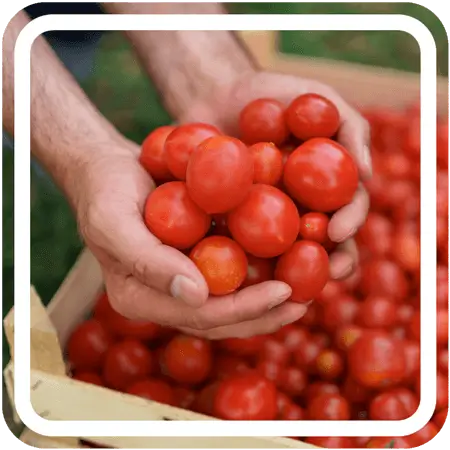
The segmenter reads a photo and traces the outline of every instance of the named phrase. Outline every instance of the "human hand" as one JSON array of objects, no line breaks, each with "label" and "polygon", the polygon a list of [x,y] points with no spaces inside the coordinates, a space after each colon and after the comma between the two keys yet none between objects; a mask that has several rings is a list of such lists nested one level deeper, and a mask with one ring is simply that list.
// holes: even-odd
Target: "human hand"
[{"label": "human hand", "polygon": [[[339,110],[341,118],[341,124],[338,134],[338,141],[351,152],[359,169],[361,182],[371,177],[372,170],[369,146],[370,139],[369,126],[365,119],[341,98],[339,94],[330,87],[316,81],[304,79],[294,76],[282,74],[263,72],[256,72],[246,76],[229,86],[220,86],[214,95],[209,95],[207,99],[201,99],[190,107],[182,118],[182,122],[206,122],[215,125],[223,131],[232,135],[239,136],[238,123],[239,113],[246,104],[258,98],[274,98],[288,105],[296,97],[305,93],[317,93],[331,100]],[[369,197],[361,183],[351,203],[345,206],[335,213],[329,223],[328,233],[331,240],[339,244],[336,249],[330,257],[330,276],[335,279],[343,279],[352,274],[358,264],[358,254],[356,244],[352,238],[364,223],[369,209]]]},{"label": "human hand", "polygon": [[108,296],[113,308],[129,319],[147,320],[163,325],[179,329],[187,333],[214,339],[230,337],[245,337],[273,332],[284,325],[298,320],[306,311],[306,305],[285,302],[292,290],[285,283],[272,281],[246,288],[234,294],[222,297],[209,297],[207,285],[202,275],[192,261],[181,252],[163,244],[149,232],[144,223],[143,211],[146,198],[154,187],[154,183],[138,162],[139,147],[128,141],[111,143],[106,149],[99,148],[91,158],[79,168],[73,176],[77,184],[77,194],[74,199],[80,231],[87,245],[100,263]]}]

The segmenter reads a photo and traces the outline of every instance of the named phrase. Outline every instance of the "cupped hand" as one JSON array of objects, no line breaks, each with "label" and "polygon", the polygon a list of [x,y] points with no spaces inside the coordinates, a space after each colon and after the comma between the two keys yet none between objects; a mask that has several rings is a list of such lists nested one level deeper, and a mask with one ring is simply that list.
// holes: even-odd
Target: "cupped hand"
[{"label": "cupped hand", "polygon": [[[182,119],[183,122],[207,122],[215,125],[223,131],[232,135],[239,136],[238,123],[239,113],[246,104],[258,98],[274,98],[288,105],[295,97],[307,93],[314,93],[319,94],[334,102],[340,112],[341,122],[337,138],[342,145],[347,148],[354,158],[359,170],[361,182],[371,178],[372,170],[371,158],[369,146],[370,141],[369,126],[366,120],[354,109],[334,90],[328,86],[313,80],[303,79],[295,76],[266,72],[256,72],[244,76],[235,83],[229,86],[220,86],[213,95],[209,95],[207,99],[196,102],[186,113]],[[328,233],[331,240],[339,244],[334,253],[330,257],[330,276],[335,279],[343,279],[352,274],[358,263],[358,254],[356,244],[352,238],[364,223],[369,209],[369,197],[361,183],[351,203],[345,206],[335,213],[329,223]]]},{"label": "cupped hand", "polygon": [[107,292],[113,308],[130,319],[147,320],[166,326],[176,328],[188,333],[213,339],[232,337],[245,337],[273,332],[284,325],[298,320],[306,311],[306,306],[285,301],[290,297],[291,289],[282,282],[272,281],[246,288],[234,294],[222,297],[209,297],[208,288],[203,277],[191,260],[180,252],[163,244],[148,231],[143,219],[143,211],[146,198],[154,187],[153,182],[138,162],[139,148],[133,142],[123,141],[109,145],[106,150],[98,149],[87,164],[83,164],[76,176],[77,192],[75,204],[80,232],[88,246],[100,263]]}]

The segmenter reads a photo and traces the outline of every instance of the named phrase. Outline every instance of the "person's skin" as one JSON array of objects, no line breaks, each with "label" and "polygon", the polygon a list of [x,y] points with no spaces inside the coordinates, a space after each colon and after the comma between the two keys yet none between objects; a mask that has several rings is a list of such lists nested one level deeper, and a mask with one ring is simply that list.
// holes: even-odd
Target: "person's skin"
[{"label": "person's skin", "polygon": [[[150,234],[143,221],[142,214],[144,201],[155,184],[138,163],[139,146],[123,137],[97,110],[54,54],[43,38],[38,38],[32,49],[31,103],[31,148],[33,154],[49,172],[66,195],[76,214],[80,232],[86,244],[100,262],[108,295],[114,308],[128,318],[149,320],[207,338],[244,337],[272,332],[304,315],[307,306],[287,301],[291,292],[289,286],[281,282],[271,281],[247,288],[235,294],[219,298],[209,297],[206,283],[197,268],[185,255],[163,244]],[[343,119],[339,139],[353,153],[363,179],[370,177],[371,169],[367,123],[331,89],[315,82],[285,75],[259,72],[232,33],[225,32],[153,31],[140,31],[127,33],[148,73],[159,89],[169,111],[178,122],[203,121],[216,124],[228,133],[236,129],[238,111],[248,101],[263,96],[274,97],[286,102],[302,92],[322,93],[336,103]],[[335,279],[349,276],[357,263],[356,248],[351,238],[364,221],[368,210],[368,197],[361,187],[351,204],[338,211],[330,222],[329,235],[334,241],[342,243],[331,257],[330,276]],[[28,21],[26,13],[19,13],[9,24],[3,40],[3,94],[4,128],[12,135],[14,130],[13,80],[13,51],[16,38]],[[221,6],[216,4],[110,4],[104,4],[106,11],[114,13],[223,13]]]}]

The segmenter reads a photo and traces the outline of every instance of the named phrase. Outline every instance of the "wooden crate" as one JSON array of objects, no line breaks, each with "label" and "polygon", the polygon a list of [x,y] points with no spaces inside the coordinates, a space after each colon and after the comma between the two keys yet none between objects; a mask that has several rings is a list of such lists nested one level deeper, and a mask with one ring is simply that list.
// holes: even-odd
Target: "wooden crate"
[{"label": "wooden crate", "polygon": [[[89,313],[102,287],[101,273],[98,264],[90,252],[84,251],[48,307],[44,308],[36,292],[31,288],[32,327],[31,334],[32,403],[35,410],[48,419],[71,420],[121,420],[184,420],[213,419],[197,414],[73,380],[66,376],[66,368],[61,350],[74,327]],[[400,108],[408,106],[419,98],[419,77],[415,74],[348,63],[307,58],[280,54],[277,50],[277,32],[239,32],[241,38],[262,69],[299,75],[308,78],[315,78],[334,87],[346,99],[357,107],[385,106],[392,108]],[[97,437],[89,440],[103,446],[123,448],[315,448],[302,442],[285,438],[237,438],[233,437],[209,438]],[[26,428],[21,437],[22,441],[39,448],[81,448],[80,437],[64,438],[51,438],[38,435]],[[438,77],[438,114],[448,116],[448,78]],[[4,372],[8,393],[12,402],[14,390],[13,358]],[[13,310],[5,318],[5,332],[13,354]],[[71,407],[73,398],[77,398],[77,410]],[[58,400],[55,402],[54,393],[58,387]]]}]

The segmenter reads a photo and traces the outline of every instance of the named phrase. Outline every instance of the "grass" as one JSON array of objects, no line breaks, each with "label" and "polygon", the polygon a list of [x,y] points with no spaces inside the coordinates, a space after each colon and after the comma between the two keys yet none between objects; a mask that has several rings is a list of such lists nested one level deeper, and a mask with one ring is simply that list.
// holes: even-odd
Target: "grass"
[{"label": "grass", "polygon": [[[85,90],[106,117],[112,121],[123,133],[140,143],[151,128],[170,122],[170,118],[163,108],[157,92],[140,68],[126,41],[119,34],[113,33],[104,37],[97,55],[94,73],[84,86]],[[31,281],[36,287],[45,302],[49,301],[73,263],[81,248],[74,219],[63,197],[49,182],[32,172],[31,205]],[[281,34],[280,49],[284,52],[309,56],[349,61],[418,72],[419,56],[417,44],[411,36],[398,32],[334,32],[330,31],[316,32],[286,31]],[[237,13],[331,13],[396,13],[410,15],[419,19],[429,27],[435,38],[438,51],[438,72],[447,76],[448,58],[448,40],[443,26],[434,15],[422,7],[412,4],[293,4],[286,3],[260,4],[244,4],[229,4],[230,11]],[[3,315],[12,307],[14,264],[13,239],[13,170],[14,164],[12,152],[3,152]],[[4,363],[8,356],[4,346]]]}]

